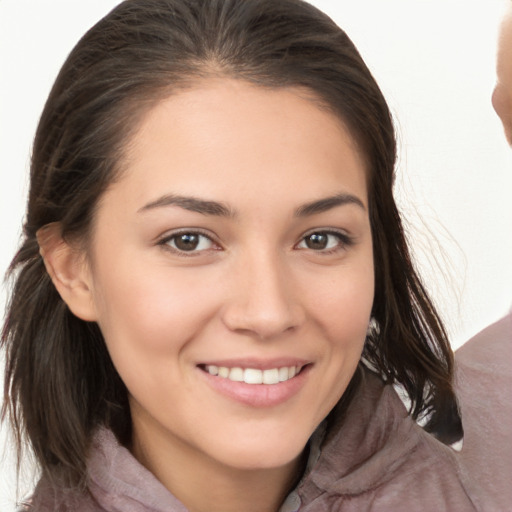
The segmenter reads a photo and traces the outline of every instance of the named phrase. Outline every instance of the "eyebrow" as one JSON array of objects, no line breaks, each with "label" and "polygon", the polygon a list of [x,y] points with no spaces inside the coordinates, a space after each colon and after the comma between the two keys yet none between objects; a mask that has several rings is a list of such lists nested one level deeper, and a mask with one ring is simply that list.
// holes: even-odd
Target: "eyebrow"
[{"label": "eyebrow", "polygon": [[205,200],[189,196],[184,196],[169,194],[161,197],[147,204],[138,210],[142,212],[161,207],[173,206],[177,206],[186,210],[199,213],[205,215],[210,215],[224,217],[235,217],[234,211],[227,206],[217,201]]},{"label": "eyebrow", "polygon": [[[167,194],[141,207],[138,211],[143,212],[162,207],[177,206],[186,210],[206,215],[232,218],[236,216],[236,212],[226,205],[220,202],[209,200],[200,199],[195,197]],[[357,205],[366,211],[364,204],[358,197],[350,194],[341,193],[339,194],[313,201],[305,204],[296,209],[294,213],[294,217],[305,217],[325,212],[336,207],[351,204]]]},{"label": "eyebrow", "polygon": [[336,207],[351,204],[357,205],[366,211],[364,203],[356,196],[349,194],[342,193],[307,203],[299,207],[295,212],[295,217],[302,217],[309,216],[325,212]]}]

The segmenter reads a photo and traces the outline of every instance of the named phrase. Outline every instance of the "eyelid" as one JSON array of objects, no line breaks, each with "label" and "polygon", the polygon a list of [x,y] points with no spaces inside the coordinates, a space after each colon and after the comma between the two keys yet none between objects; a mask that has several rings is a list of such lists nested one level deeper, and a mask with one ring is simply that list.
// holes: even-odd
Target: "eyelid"
[{"label": "eyelid", "polygon": [[335,235],[347,240],[354,240],[355,236],[351,235],[345,230],[339,228],[327,227],[322,227],[320,228],[314,228],[307,231],[301,235],[301,240],[306,237],[316,233],[323,234],[330,234]]}]

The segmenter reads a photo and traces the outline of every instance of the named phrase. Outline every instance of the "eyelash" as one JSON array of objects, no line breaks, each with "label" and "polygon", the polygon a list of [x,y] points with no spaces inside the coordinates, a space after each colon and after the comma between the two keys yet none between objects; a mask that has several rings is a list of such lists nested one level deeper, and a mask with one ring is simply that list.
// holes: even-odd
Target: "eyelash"
[{"label": "eyelash", "polygon": [[[220,250],[221,248],[210,235],[198,229],[186,229],[167,235],[156,243],[164,249],[184,257],[192,257],[197,256],[206,251],[215,250]],[[323,230],[314,230],[307,233],[302,236],[299,243],[294,246],[300,250],[309,250],[322,255],[329,255],[346,249],[354,245],[355,239],[343,232],[332,230]],[[186,251],[170,245],[170,242],[184,235],[199,236],[207,239],[212,244],[218,247],[213,249],[207,249]],[[306,243],[306,239],[314,235],[322,235],[333,236],[338,239],[338,243],[334,248],[315,250],[308,247],[297,247],[301,244]]]}]

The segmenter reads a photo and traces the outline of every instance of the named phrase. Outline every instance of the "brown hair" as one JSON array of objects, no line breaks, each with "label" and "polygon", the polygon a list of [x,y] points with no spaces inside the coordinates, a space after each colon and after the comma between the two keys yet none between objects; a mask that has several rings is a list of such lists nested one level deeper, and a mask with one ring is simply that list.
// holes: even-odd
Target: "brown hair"
[{"label": "brown hair", "polygon": [[366,160],[375,267],[376,290],[372,314],[373,326],[364,349],[364,358],[389,381],[401,383],[412,398],[411,416],[433,413],[426,428],[446,440],[452,440],[445,427],[458,412],[451,384],[453,359],[443,326],[412,265],[402,225],[392,194],[396,149],[393,122],[381,91],[348,36],[327,16],[302,0],[126,0],[86,33],[65,61],[46,103],[35,138],[30,175],[30,190],[23,242],[9,269],[15,283],[2,335],[2,344],[7,353],[4,413],[9,412],[20,444],[26,434],[46,478],[72,485],[84,482],[86,453],[95,427],[104,424],[113,430],[122,442],[130,437],[130,418],[126,388],[113,366],[98,326],[78,319],[69,310],[53,286],[40,255],[35,233],[46,224],[59,223],[64,238],[86,240],[99,198],[120,171],[118,167],[125,146],[143,114],[158,100],[211,74],[238,78],[266,87],[307,87],[345,122]]}]

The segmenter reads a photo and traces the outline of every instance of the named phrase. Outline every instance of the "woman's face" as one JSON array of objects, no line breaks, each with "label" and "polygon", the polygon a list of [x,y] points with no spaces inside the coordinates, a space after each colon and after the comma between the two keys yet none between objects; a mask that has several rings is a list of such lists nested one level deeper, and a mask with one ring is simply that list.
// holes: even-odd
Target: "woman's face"
[{"label": "woman's face", "polygon": [[117,370],[129,390],[135,445],[148,452],[161,450],[176,460],[207,461],[238,469],[281,467],[299,456],[313,431],[342,396],[357,366],[364,343],[374,295],[373,255],[364,164],[352,139],[339,119],[318,105],[305,91],[289,89],[269,90],[240,81],[222,79],[205,82],[160,102],[146,115],[122,162],[123,175],[104,194],[97,210],[89,258],[88,278],[94,312]]}]

